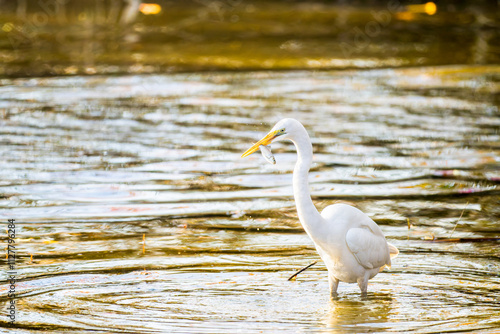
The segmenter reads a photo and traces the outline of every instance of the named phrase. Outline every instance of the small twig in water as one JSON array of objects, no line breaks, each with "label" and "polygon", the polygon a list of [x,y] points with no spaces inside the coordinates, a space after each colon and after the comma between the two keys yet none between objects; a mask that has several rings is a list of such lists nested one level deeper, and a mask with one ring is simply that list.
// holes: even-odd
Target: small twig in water
[{"label": "small twig in water", "polygon": [[411,225],[409,218],[407,218],[408,230],[407,240],[409,240]]},{"label": "small twig in water", "polygon": [[288,278],[288,282],[289,281],[293,279],[299,274],[311,267],[318,262],[316,261],[313,262],[305,267],[299,270],[291,276]]},{"label": "small twig in water", "polygon": [[491,237],[493,238],[454,238],[438,239],[436,238],[431,240],[431,239],[424,241],[443,243],[458,243],[465,242],[469,243],[474,242],[489,242],[500,241],[500,238],[496,237]]},{"label": "small twig in water", "polygon": [[454,228],[451,232],[449,236],[450,239],[453,234],[464,213],[464,212],[469,204],[469,202],[467,202],[466,205],[462,211],[460,216],[456,223]]}]

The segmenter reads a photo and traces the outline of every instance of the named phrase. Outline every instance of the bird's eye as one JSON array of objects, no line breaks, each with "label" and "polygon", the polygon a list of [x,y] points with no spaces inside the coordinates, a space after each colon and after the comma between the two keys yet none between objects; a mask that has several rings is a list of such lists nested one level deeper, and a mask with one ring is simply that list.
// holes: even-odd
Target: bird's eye
[{"label": "bird's eye", "polygon": [[280,132],[280,133],[284,133],[285,131],[285,129],[281,129]]}]

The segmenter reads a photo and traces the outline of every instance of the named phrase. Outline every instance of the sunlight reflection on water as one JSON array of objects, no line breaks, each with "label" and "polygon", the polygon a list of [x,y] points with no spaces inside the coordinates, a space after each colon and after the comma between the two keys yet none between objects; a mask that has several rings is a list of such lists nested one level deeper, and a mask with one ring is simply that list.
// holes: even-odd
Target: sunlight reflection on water
[{"label": "sunlight reflection on water", "polygon": [[[500,160],[498,108],[494,101],[467,99],[468,83],[493,81],[497,66],[449,69],[444,78],[440,76],[447,68],[329,72],[250,73],[148,76],[51,78],[7,81],[0,88],[0,98],[6,111],[1,121],[2,155],[0,217],[18,220],[19,323],[28,332],[36,329],[61,330],[201,332],[282,331],[367,332],[371,331],[422,332],[494,330],[500,322],[498,241],[437,243],[425,239],[449,237],[462,211],[466,208],[453,238],[490,238],[498,236]],[[338,200],[347,200],[373,217],[401,252],[390,271],[380,274],[370,283],[368,299],[361,299],[356,285],[341,284],[339,300],[329,302],[326,269],[320,263],[291,283],[285,280],[296,269],[319,257],[296,219],[290,179],[295,157],[290,144],[272,146],[278,165],[268,165],[259,154],[240,160],[239,155],[284,115],[301,119],[312,136],[316,160],[310,176],[315,202],[320,209]],[[412,83],[425,75],[433,78],[421,87]],[[1,301],[6,301],[7,285],[0,286]],[[429,89],[440,89],[441,97],[429,97]],[[473,68],[474,76],[465,75]]]}]

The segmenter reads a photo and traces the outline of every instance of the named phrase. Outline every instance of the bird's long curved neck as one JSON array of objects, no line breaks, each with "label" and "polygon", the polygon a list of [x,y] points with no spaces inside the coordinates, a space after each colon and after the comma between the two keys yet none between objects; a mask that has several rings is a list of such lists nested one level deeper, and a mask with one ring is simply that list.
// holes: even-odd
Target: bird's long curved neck
[{"label": "bird's long curved neck", "polygon": [[314,231],[319,230],[312,227],[315,225],[321,224],[323,220],[313,203],[310,195],[310,191],[308,179],[308,175],[313,155],[312,145],[306,130],[304,128],[302,134],[291,139],[296,146],[298,157],[293,174],[293,189],[299,220],[310,237],[314,237]]}]

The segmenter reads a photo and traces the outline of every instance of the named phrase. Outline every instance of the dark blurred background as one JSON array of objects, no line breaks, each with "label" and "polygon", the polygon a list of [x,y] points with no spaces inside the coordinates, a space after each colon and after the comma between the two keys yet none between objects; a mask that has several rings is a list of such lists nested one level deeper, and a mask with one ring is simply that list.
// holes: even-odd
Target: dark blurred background
[{"label": "dark blurred background", "polygon": [[500,64],[499,2],[494,0],[472,1],[282,1],[202,0],[191,1],[91,0],[0,0],[0,77],[15,77],[90,74],[149,73],[226,70],[258,70],[366,68],[451,64]]}]

